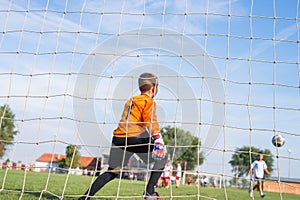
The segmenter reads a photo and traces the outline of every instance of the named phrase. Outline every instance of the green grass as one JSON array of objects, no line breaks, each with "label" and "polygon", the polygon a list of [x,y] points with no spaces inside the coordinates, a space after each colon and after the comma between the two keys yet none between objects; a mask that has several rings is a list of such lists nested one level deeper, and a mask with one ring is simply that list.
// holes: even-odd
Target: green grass
[{"label": "green grass", "polygon": [[[26,182],[24,188],[24,192],[22,193],[23,182],[25,173],[22,171],[9,170],[7,174],[3,189],[0,193],[0,199],[7,200],[21,199],[30,200],[39,199],[40,195],[44,199],[59,199],[62,195],[65,186],[64,199],[76,199],[85,192],[92,180],[92,177],[87,177],[71,175],[69,177],[65,174],[51,174],[47,186],[48,173],[26,172]],[[209,187],[200,189],[195,186],[188,186],[186,185],[179,188],[171,187],[173,188],[158,188],[156,191],[162,196],[166,196],[162,199],[170,199],[171,193],[173,197],[172,199],[198,199],[197,195],[200,195],[201,199],[214,199],[225,200],[227,194],[227,199],[237,200],[238,199],[251,199],[248,194],[247,190],[229,188],[223,189]],[[122,197],[127,196],[127,198],[119,198],[121,199],[142,200],[141,196],[145,186],[145,182],[141,181],[135,181],[131,182],[128,180],[123,180],[115,179],[106,185],[101,191],[97,193],[97,196],[102,196],[102,199],[115,199],[115,197],[118,193],[118,186],[120,182],[119,196]],[[275,200],[280,198],[280,193],[267,193],[265,199]],[[282,194],[283,199],[294,200],[299,199],[299,195],[286,194]],[[6,170],[0,170],[0,183],[2,187]],[[258,192],[256,190],[254,199],[260,199]]]}]

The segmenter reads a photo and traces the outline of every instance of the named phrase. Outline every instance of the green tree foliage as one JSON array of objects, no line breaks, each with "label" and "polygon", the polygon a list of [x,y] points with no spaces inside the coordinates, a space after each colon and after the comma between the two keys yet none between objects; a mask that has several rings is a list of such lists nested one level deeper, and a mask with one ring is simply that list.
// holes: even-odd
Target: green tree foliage
[{"label": "green tree foliage", "polygon": [[178,161],[182,161],[182,162],[186,161],[187,165],[187,170],[191,170],[194,169],[195,165],[200,165],[204,162],[204,157],[200,150],[201,143],[198,138],[194,136],[189,132],[178,128],[174,128],[169,126],[162,129],[163,137],[165,143],[167,147],[168,154],[173,161],[174,163]]},{"label": "green tree foliage", "polygon": [[8,105],[5,105],[0,107],[0,118],[1,116],[0,123],[0,157],[2,157],[5,153],[5,152],[7,145],[10,145],[14,139],[14,137],[18,132],[16,131],[15,122],[15,116],[12,111]]},{"label": "green tree foliage", "polygon": [[[237,148],[231,159],[229,163],[232,167],[232,171],[236,177],[241,177],[247,174],[248,171],[252,162],[257,159],[258,152],[264,154],[264,160],[268,167],[268,169],[271,173],[273,170],[273,158],[271,153],[270,150],[266,149],[263,150],[252,146],[250,152],[250,147],[248,146],[244,146],[240,148]],[[270,175],[266,174],[266,178]]]},{"label": "green tree foliage", "polygon": [[249,188],[249,182],[246,178],[242,178],[241,181],[241,187],[244,188]]},{"label": "green tree foliage", "polygon": [[71,165],[71,168],[75,168],[80,166],[79,159],[80,161],[80,154],[75,145],[68,145],[66,149],[66,158],[62,159],[59,163],[59,166],[65,168],[69,168]]}]

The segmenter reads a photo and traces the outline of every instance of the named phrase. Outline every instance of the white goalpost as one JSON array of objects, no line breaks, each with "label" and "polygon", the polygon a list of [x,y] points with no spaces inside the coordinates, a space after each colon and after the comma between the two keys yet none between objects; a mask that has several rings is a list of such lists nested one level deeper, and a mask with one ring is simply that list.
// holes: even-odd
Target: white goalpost
[{"label": "white goalpost", "polygon": [[[178,189],[173,183],[170,188],[156,188],[163,199],[234,199],[231,188],[243,188],[241,194],[249,198],[248,188],[252,183],[245,173],[239,174],[252,164],[257,149],[267,152],[264,156],[274,159],[269,166],[273,174],[265,180],[264,190],[267,195],[281,199],[288,199],[300,194],[300,150],[298,146],[300,139],[300,69],[299,0],[270,0],[266,1],[254,0],[243,1],[235,0],[206,1],[186,0],[139,1],[135,0],[100,1],[94,0],[64,1],[58,0],[30,1],[3,0],[0,4],[0,198],[27,199],[42,199],[47,198],[78,199],[100,174],[107,170],[113,130],[117,127],[126,101],[139,93],[137,80],[140,74],[147,71],[156,74],[159,80],[159,91],[156,97],[158,120],[164,136],[170,128],[175,132],[167,145],[168,157],[174,168],[181,155],[186,159],[181,161],[183,175]],[[144,163],[138,156],[134,156],[121,170],[123,174],[113,181],[114,189],[104,189],[94,197],[105,199],[142,199],[152,167]],[[250,159],[246,166],[238,161],[233,165],[234,154],[246,154]],[[286,142],[281,148],[271,144],[274,135],[282,135]],[[192,148],[197,148],[196,157],[188,159],[183,154]],[[196,143],[180,138],[183,131],[200,142]],[[201,177],[207,177],[208,184],[201,184]],[[250,149],[241,153],[241,148],[246,149]]]}]

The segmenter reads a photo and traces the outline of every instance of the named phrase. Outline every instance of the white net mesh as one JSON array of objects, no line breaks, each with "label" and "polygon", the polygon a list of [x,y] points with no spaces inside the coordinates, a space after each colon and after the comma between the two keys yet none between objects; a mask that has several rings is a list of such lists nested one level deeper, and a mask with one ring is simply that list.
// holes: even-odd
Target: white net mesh
[{"label": "white net mesh", "polygon": [[[184,181],[193,176],[193,182],[203,175],[217,181],[222,199],[234,199],[238,196],[230,196],[231,189],[237,186],[247,188],[242,183],[246,176],[237,177],[238,183],[231,183],[239,169],[228,164],[237,149],[246,146],[251,147],[247,154],[252,154],[252,148],[271,150],[269,155],[274,159],[272,177],[264,189],[280,199],[293,198],[285,193],[299,193],[300,177],[299,171],[300,163],[299,137],[300,101],[299,35],[298,20],[299,1],[274,0],[270,1],[226,1],[191,1],[137,1],[133,0],[113,1],[48,1],[5,1],[0,1],[0,87],[1,125],[0,146],[4,153],[1,159],[0,193],[5,198],[25,199],[54,197],[61,198],[75,198],[82,194],[93,181],[97,170],[104,171],[113,131],[118,124],[125,101],[133,95],[138,94],[137,79],[142,72],[149,71],[159,76],[159,92],[155,99],[158,106],[157,113],[161,127],[173,127],[188,131],[202,142],[194,170],[184,171]],[[220,199],[212,193],[207,192],[199,185],[192,190],[187,189],[177,192],[171,188],[159,189],[165,197],[193,199],[191,198]],[[140,197],[147,181],[140,181],[133,191],[123,191],[126,184],[119,179],[114,190],[96,194],[114,199]],[[58,166],[66,153],[66,147],[72,145],[80,152],[82,165],[77,169]],[[12,139],[3,135],[7,119],[12,119],[18,132]],[[279,148],[273,147],[272,138],[276,133],[285,137],[285,145]],[[147,173],[150,169],[138,166],[133,170],[139,175]],[[192,147],[191,141],[181,145],[175,145],[175,149]],[[86,164],[93,162],[93,169],[85,172]],[[77,162],[74,152],[71,157],[71,163]],[[202,154],[205,158],[202,165],[198,159]],[[7,117],[8,110],[14,113],[14,117]],[[174,154],[169,157],[176,164]],[[85,179],[85,173],[89,173],[89,180]],[[242,194],[248,195],[245,189]]]}]

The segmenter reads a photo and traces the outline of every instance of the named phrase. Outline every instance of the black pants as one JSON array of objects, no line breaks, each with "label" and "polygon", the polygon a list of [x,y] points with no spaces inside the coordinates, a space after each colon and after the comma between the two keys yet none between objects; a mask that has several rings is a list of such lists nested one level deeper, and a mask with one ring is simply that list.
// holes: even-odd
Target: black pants
[{"label": "black pants", "polygon": [[[126,166],[127,162],[129,159],[134,153],[138,155],[144,162],[148,164],[154,162],[154,160],[151,155],[152,154],[153,146],[153,142],[150,137],[148,132],[145,132],[140,135],[136,137],[127,138],[123,138],[113,137],[112,144],[110,151],[109,163],[109,167],[114,168],[121,168],[125,166]],[[157,161],[157,169],[164,168],[165,162],[166,161]]]},{"label": "black pants", "polygon": [[143,162],[147,164],[154,162],[153,167],[151,171],[151,175],[145,192],[151,195],[154,193],[154,187],[159,179],[163,169],[166,163],[166,159],[155,161],[151,156],[153,148],[153,142],[150,137],[148,132],[146,132],[136,137],[127,138],[123,138],[113,137],[112,141],[112,145],[110,150],[109,163],[109,169],[105,172],[99,176],[97,178],[92,185],[86,192],[84,196],[79,199],[89,199],[90,196],[94,196],[96,192],[100,190],[104,185],[118,176],[119,170],[126,166],[129,159],[135,152]]}]

